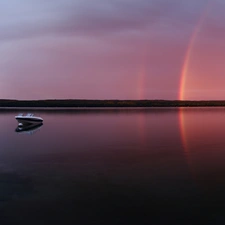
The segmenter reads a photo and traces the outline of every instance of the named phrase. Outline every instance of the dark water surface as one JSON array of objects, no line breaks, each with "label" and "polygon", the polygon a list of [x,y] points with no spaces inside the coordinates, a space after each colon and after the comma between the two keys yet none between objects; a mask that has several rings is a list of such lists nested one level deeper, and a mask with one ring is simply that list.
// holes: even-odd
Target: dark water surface
[{"label": "dark water surface", "polygon": [[[158,109],[92,109],[33,111],[44,119],[44,124],[35,131],[16,132],[17,123],[14,117],[19,111],[0,111],[0,224],[31,224],[35,225],[76,224],[122,225],[163,224],[179,225],[198,224],[225,224],[225,108],[187,108],[183,109],[167,108]],[[20,112],[29,112],[24,110]]]}]

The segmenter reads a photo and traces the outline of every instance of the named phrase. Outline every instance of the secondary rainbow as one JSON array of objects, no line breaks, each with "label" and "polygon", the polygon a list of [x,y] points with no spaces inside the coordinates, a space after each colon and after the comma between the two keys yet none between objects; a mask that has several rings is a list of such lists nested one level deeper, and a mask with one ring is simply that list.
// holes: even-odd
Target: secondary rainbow
[{"label": "secondary rainbow", "polygon": [[140,56],[141,61],[138,72],[137,77],[138,78],[137,83],[137,96],[139,100],[141,100],[145,99],[145,87],[146,89],[145,85],[147,73],[147,49],[146,47],[142,50],[141,54],[141,58]]}]

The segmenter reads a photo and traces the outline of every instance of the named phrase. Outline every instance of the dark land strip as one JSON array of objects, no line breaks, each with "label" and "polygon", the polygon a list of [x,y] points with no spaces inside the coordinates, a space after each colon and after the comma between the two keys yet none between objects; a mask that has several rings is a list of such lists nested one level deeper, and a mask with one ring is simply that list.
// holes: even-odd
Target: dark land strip
[{"label": "dark land strip", "polygon": [[52,107],[50,108],[59,107],[67,107],[71,108],[76,107],[221,107],[225,106],[225,100],[223,101],[219,100],[211,101],[191,101],[169,100],[53,100],[7,100],[3,99],[1,100],[0,101],[0,107]]}]

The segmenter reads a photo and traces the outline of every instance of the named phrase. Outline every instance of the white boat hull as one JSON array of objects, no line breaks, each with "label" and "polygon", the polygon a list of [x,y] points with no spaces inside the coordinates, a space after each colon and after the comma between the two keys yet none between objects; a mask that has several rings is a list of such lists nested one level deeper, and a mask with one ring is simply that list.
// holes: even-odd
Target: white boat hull
[{"label": "white boat hull", "polygon": [[18,122],[20,126],[30,124],[38,124],[43,123],[43,119],[41,117],[37,117],[32,114],[22,115],[24,114],[20,114],[17,116],[15,116],[15,118]]}]

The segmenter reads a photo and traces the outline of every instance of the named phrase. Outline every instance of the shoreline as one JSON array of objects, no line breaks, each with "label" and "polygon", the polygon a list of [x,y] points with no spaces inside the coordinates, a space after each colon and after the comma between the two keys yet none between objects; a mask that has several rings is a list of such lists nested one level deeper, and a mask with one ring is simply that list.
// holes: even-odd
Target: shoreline
[{"label": "shoreline", "polygon": [[168,107],[225,107],[225,101],[216,100],[210,101],[205,100],[203,101],[196,101],[166,100],[0,100],[0,108],[44,108],[66,108],[105,108],[137,108]]}]

